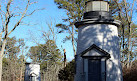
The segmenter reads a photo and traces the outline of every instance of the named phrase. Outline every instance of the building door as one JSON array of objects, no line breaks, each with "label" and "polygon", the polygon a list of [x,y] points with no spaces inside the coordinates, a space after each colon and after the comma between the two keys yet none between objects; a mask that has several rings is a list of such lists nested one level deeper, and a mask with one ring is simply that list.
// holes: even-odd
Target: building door
[{"label": "building door", "polygon": [[36,81],[36,77],[35,76],[31,76],[30,79],[30,81]]},{"label": "building door", "polygon": [[101,60],[97,60],[89,59],[88,62],[88,81],[101,81]]}]

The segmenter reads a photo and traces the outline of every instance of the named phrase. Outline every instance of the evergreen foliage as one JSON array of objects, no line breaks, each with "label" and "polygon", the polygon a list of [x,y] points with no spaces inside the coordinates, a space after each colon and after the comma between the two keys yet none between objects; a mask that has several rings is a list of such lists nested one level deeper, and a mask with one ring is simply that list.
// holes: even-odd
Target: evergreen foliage
[{"label": "evergreen foliage", "polygon": [[62,58],[60,50],[58,48],[53,40],[49,40],[45,43],[47,44],[40,44],[37,46],[32,46],[29,51],[29,55],[33,62],[35,62],[40,63],[45,61],[56,62],[56,63],[60,61],[61,61]]},{"label": "evergreen foliage", "polygon": [[[45,44],[40,44],[36,46],[32,46],[29,51],[29,55],[33,62],[36,63],[40,63],[40,69],[42,78],[40,78],[44,81],[45,79],[47,80],[51,79],[49,80],[52,80],[56,81],[57,80],[56,76],[57,78],[56,74],[57,75],[56,71],[58,71],[62,66],[62,56],[60,50],[56,45],[55,41],[53,40],[47,40]],[[52,77],[54,76],[54,78],[50,78]],[[48,78],[45,78],[46,77]]]},{"label": "evergreen foliage", "polygon": [[75,69],[75,61],[73,60],[70,62],[69,62],[65,68],[60,69],[58,76],[61,81],[65,81],[63,80],[70,81],[74,81]]},{"label": "evergreen foliage", "polygon": [[55,26],[59,28],[60,28],[59,34],[60,33],[66,32],[70,34],[69,35],[65,37],[63,41],[66,42],[64,41],[70,40],[72,43],[74,55],[76,55],[76,49],[77,39],[76,35],[78,30],[74,27],[74,23],[78,21],[81,21],[85,10],[85,2],[88,0],[54,0],[54,1],[57,5],[59,9],[64,9],[66,12],[67,18],[63,18],[62,21],[63,19],[63,23],[60,23]]}]

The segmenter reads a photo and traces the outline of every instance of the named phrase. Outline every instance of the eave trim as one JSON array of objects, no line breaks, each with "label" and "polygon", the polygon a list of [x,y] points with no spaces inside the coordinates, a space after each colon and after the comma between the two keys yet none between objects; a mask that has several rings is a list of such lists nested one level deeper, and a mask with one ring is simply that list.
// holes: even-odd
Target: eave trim
[{"label": "eave trim", "polygon": [[[81,57],[89,57],[87,58],[92,57],[105,57],[110,58],[110,54],[104,50],[94,44],[92,45],[88,48],[82,52],[80,54]],[[93,49],[93,48],[97,49],[99,51],[105,55],[102,56],[83,56],[83,55]]]}]

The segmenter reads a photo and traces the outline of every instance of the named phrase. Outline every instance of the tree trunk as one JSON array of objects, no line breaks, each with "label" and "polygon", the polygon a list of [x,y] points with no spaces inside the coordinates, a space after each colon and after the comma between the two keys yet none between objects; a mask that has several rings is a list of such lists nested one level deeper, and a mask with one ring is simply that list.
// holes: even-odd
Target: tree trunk
[{"label": "tree trunk", "polygon": [[132,33],[131,29],[132,31],[131,27],[131,23],[128,23],[129,27],[129,31],[128,42],[128,55],[127,59],[128,57],[127,62],[127,68],[131,67],[130,66],[130,52],[131,48],[130,50],[131,46],[131,31]]},{"label": "tree trunk", "polygon": [[0,53],[0,81],[2,81],[2,61],[4,52],[6,41],[6,39],[4,39],[2,45],[2,47]]},{"label": "tree trunk", "polygon": [[19,81],[22,81],[22,65],[20,71],[20,76]]},{"label": "tree trunk", "polygon": [[75,57],[76,53],[74,42],[74,25],[72,25],[72,43],[74,55]]},{"label": "tree trunk", "polygon": [[[125,48],[125,35],[124,37],[125,33],[125,30],[123,22],[122,24],[122,36],[123,40],[122,38],[122,43],[123,51]],[[122,54],[122,60],[123,64],[122,62],[122,67],[126,66],[125,65],[124,60],[124,54]]]},{"label": "tree trunk", "polygon": [[0,81],[1,81],[2,77],[2,54],[0,54]]}]

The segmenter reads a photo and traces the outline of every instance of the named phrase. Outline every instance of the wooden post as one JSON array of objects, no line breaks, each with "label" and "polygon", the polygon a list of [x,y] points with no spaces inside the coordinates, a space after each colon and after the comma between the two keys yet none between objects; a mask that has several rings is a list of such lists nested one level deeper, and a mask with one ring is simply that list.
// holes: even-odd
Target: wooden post
[{"label": "wooden post", "polygon": [[64,53],[64,69],[66,66],[66,51],[67,50],[63,49]]}]

